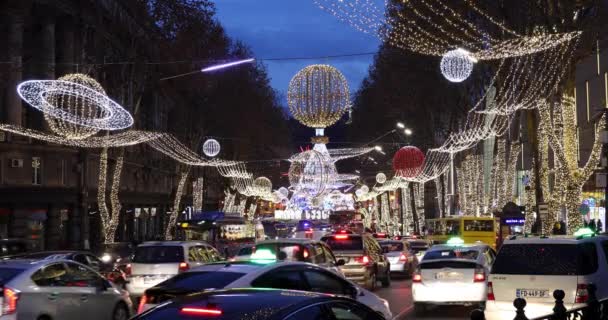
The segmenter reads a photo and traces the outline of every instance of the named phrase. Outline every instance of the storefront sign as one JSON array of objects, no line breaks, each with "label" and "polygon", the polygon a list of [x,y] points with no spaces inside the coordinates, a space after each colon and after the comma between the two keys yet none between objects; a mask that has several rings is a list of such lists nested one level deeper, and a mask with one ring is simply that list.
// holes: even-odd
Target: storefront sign
[{"label": "storefront sign", "polygon": [[503,223],[507,225],[523,225],[525,222],[525,218],[503,218]]}]

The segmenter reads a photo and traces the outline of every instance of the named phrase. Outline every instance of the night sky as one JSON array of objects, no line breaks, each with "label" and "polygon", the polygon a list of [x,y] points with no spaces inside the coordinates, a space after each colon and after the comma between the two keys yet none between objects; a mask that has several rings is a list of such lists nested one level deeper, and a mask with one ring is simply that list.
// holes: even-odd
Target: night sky
[{"label": "night sky", "polygon": [[[310,0],[216,0],[217,17],[232,38],[242,41],[250,46],[257,59],[320,56],[372,52],[377,51],[380,42],[377,37],[360,32],[341,22],[328,13],[321,10]],[[347,78],[352,92],[357,90],[373,60],[373,55],[346,58],[281,61],[263,61],[268,69],[272,86],[285,97],[290,79],[302,68],[310,64],[330,64],[338,68]]]}]

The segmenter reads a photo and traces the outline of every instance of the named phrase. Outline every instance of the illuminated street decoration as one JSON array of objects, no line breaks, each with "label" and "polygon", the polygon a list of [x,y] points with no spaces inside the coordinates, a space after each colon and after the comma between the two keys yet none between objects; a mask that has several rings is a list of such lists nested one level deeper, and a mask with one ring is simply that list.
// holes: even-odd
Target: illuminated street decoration
[{"label": "illuminated street decoration", "polygon": [[299,71],[290,81],[288,92],[288,100],[289,108],[294,118],[304,125],[312,128],[319,129],[329,127],[339,120],[342,115],[346,112],[350,104],[349,99],[350,94],[347,81],[339,70],[329,65],[310,65]]},{"label": "illuminated street decoration", "polygon": [[220,143],[217,140],[213,139],[207,139],[204,143],[202,148],[205,155],[209,157],[214,157],[218,155],[221,149]]},{"label": "illuminated street decoration", "polygon": [[380,184],[382,184],[386,182],[387,180],[387,178],[385,174],[380,172],[376,176],[376,182]]},{"label": "illuminated street decoration", "polygon": [[449,51],[442,57],[440,64],[440,68],[442,73],[446,79],[452,82],[461,82],[467,79],[470,75],[473,69],[473,65],[477,61],[469,55],[471,54],[467,51],[461,48]]},{"label": "illuminated street decoration", "polygon": [[296,191],[304,193],[314,198],[322,194],[327,189],[327,185],[335,181],[336,171],[335,165],[327,155],[315,150],[309,150],[297,154],[290,159],[291,164],[288,173],[290,184]]},{"label": "illuminated street decoration", "polygon": [[82,82],[88,85],[79,84],[75,82],[59,80],[29,80],[18,85],[17,91],[21,98],[31,106],[43,112],[46,116],[60,119],[57,123],[67,122],[80,126],[109,131],[125,129],[133,125],[133,118],[124,108],[107,96],[104,92],[88,86],[90,82]]},{"label": "illuminated street decoration", "polygon": [[210,72],[235,66],[254,62],[256,60],[253,58],[248,58],[250,59],[245,59],[227,63],[211,66],[202,69],[201,72]]},{"label": "illuminated street decoration", "polygon": [[405,146],[398,150],[395,154],[393,158],[393,167],[396,176],[407,178],[411,178],[417,176],[422,172],[425,160],[425,155],[418,148],[411,146]]}]

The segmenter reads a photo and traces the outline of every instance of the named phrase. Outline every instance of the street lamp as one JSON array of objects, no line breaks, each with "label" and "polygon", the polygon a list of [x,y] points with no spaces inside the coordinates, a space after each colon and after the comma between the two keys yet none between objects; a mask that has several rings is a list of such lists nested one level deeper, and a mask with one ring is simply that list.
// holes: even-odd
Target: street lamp
[{"label": "street lamp", "polygon": [[411,129],[407,128],[405,130],[404,128],[404,133],[407,137],[408,136],[412,135],[413,131]]},{"label": "street lamp", "polygon": [[404,129],[405,127],[405,125],[401,122],[397,122],[396,124],[397,128]]}]

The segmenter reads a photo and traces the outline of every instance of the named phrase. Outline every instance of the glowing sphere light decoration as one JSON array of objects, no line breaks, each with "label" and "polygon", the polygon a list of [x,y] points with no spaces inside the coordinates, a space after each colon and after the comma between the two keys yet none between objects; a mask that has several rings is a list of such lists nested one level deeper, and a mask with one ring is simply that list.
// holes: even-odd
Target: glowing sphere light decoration
[{"label": "glowing sphere light decoration", "polygon": [[214,157],[218,155],[221,149],[220,143],[217,140],[213,139],[209,139],[204,142],[202,149],[204,154],[209,157]]},{"label": "glowing sphere light decoration", "polygon": [[259,194],[270,194],[272,190],[272,183],[268,178],[264,177],[259,177],[254,180],[253,185],[255,192]]},{"label": "glowing sphere light decoration", "polygon": [[321,129],[332,125],[339,120],[342,115],[348,110],[349,104],[349,89],[347,81],[340,71],[333,67],[328,65],[311,65],[302,69],[294,76],[290,82],[288,92],[288,104],[293,117],[306,126]]},{"label": "glowing sphere light decoration", "polygon": [[386,182],[387,178],[385,174],[381,172],[376,175],[376,182],[380,184],[382,184]]},{"label": "glowing sphere light decoration", "polygon": [[459,48],[454,50],[448,51],[442,58],[440,64],[440,68],[442,73],[446,79],[452,82],[461,82],[467,79],[470,75],[472,71],[475,60],[468,51]]},{"label": "glowing sphere light decoration", "polygon": [[405,146],[398,150],[395,154],[393,158],[393,167],[396,176],[399,176],[405,178],[412,178],[418,176],[422,171],[424,166],[425,156],[423,152],[416,147],[412,146]]},{"label": "glowing sphere light decoration", "polygon": [[367,185],[363,185],[360,189],[364,194],[369,192],[369,187]]},{"label": "glowing sphere light decoration", "polygon": [[320,152],[313,150],[308,150],[298,154],[290,160],[291,164],[288,173],[290,184],[299,194],[306,194],[311,197],[316,197],[322,194],[335,180],[337,173],[335,165],[328,156]]}]

